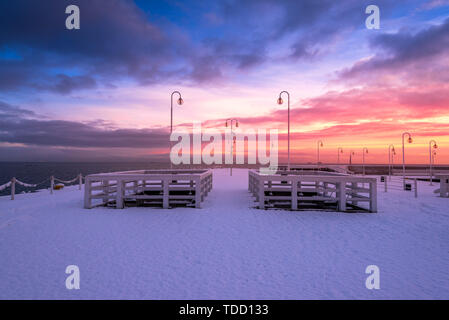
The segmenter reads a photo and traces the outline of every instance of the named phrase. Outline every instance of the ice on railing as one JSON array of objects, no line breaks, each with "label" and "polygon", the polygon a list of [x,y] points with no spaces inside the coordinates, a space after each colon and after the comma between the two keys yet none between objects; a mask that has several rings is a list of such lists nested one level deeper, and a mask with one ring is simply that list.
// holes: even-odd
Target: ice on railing
[{"label": "ice on railing", "polygon": [[11,185],[11,181],[2,185],[0,185],[0,191],[2,191],[10,187]]}]

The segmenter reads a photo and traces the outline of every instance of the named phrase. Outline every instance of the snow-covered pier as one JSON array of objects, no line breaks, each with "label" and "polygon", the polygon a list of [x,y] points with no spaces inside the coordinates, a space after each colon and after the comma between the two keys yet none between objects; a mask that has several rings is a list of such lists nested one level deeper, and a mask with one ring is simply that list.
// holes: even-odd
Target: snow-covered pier
[{"label": "snow-covered pier", "polygon": [[[213,169],[214,187],[203,202],[200,210],[178,207],[168,211],[160,207],[130,207],[125,210],[111,210],[101,206],[89,210],[83,209],[83,195],[76,185],[57,190],[52,195],[47,189],[34,193],[18,194],[13,202],[9,196],[0,197],[0,299],[280,299],[449,299],[449,244],[447,231],[449,227],[448,198],[442,198],[433,192],[438,186],[430,186],[427,181],[418,181],[421,196],[415,199],[412,193],[393,189],[383,193],[383,185],[378,184],[378,213],[347,214],[339,212],[312,211],[262,210],[254,209],[248,191],[248,169],[235,169],[231,177],[227,169]],[[381,269],[381,290],[368,290],[365,286],[367,266],[375,264]],[[67,265],[78,265],[81,275],[81,290],[67,290],[65,284]]]},{"label": "snow-covered pier", "polygon": [[203,201],[212,188],[212,170],[178,170],[171,169],[169,170],[145,170],[107,173],[88,175],[85,179],[84,207],[88,209],[100,205],[114,204],[116,208],[124,208],[125,204],[134,205],[154,205],[166,208],[183,205],[184,206],[194,206],[200,209],[202,200]]},{"label": "snow-covered pier", "polygon": [[[261,209],[272,208],[290,208],[291,210],[306,209],[331,209],[339,211],[345,211],[349,210],[377,212],[377,182],[376,178],[361,177],[331,172],[319,171],[300,171],[296,170],[284,171],[279,171],[275,174],[263,174],[258,170],[249,170],[248,185],[248,189],[256,199]],[[367,203],[368,207],[359,206],[359,203]]]}]

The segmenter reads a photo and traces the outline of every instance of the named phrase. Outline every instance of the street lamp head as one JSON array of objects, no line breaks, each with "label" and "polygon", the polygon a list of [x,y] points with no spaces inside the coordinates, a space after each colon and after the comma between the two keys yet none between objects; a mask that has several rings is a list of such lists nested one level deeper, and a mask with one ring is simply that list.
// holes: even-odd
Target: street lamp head
[{"label": "street lamp head", "polygon": [[225,127],[228,127],[228,121],[225,122]]},{"label": "street lamp head", "polygon": [[438,148],[437,144],[434,144],[433,148],[436,149]]},{"label": "street lamp head", "polygon": [[277,101],[278,104],[281,105],[283,104],[283,100],[280,96]]},{"label": "street lamp head", "polygon": [[236,123],[236,127],[239,127],[239,124],[237,120]]},{"label": "street lamp head", "polygon": [[408,139],[408,143],[412,143],[413,141],[413,140],[410,136]]},{"label": "street lamp head", "polygon": [[182,98],[180,97],[177,101],[178,105],[182,105],[184,102]]},{"label": "street lamp head", "polygon": [[368,154],[368,149],[365,149],[367,154]]},{"label": "street lamp head", "polygon": [[320,147],[323,147],[323,143],[324,142],[320,141],[319,142]]},{"label": "street lamp head", "polygon": [[340,149],[340,153],[343,153],[343,149]]}]

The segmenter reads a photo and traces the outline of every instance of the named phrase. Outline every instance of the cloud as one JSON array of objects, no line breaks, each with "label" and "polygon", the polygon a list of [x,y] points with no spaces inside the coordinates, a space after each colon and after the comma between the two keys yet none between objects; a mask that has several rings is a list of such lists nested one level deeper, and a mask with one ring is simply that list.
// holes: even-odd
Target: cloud
[{"label": "cloud", "polygon": [[72,91],[76,91],[84,89],[92,89],[97,87],[97,83],[95,79],[90,76],[83,75],[81,76],[68,76],[64,74],[58,74],[55,78],[55,83],[48,84],[44,85],[35,84],[38,88],[51,91],[62,94],[68,94],[72,92]]},{"label": "cloud", "polygon": [[0,101],[0,115],[2,119],[7,119],[20,117],[21,118],[32,117],[36,116],[35,112],[30,110],[23,109],[19,107],[15,106],[13,106],[4,102]]},{"label": "cloud", "polygon": [[444,22],[436,26],[432,26],[413,34],[403,30],[393,34],[382,34],[376,37],[371,42],[371,47],[378,51],[372,58],[357,62],[350,68],[342,70],[339,74],[339,80],[352,80],[356,81],[363,80],[370,82],[381,82],[389,77],[405,79],[408,81],[418,78],[421,83],[423,78],[431,74],[434,81],[447,82],[449,71],[448,63],[449,55],[449,17]]},{"label": "cloud", "polygon": [[[353,124],[365,122],[416,120],[436,117],[449,116],[449,87],[426,88],[420,91],[413,88],[374,88],[351,89],[340,92],[332,91],[316,97],[305,99],[291,108],[290,115],[294,128],[304,131],[319,125],[323,128],[337,124]],[[287,108],[272,110],[270,113],[258,116],[238,118],[242,125],[257,127],[275,126],[284,127],[287,120]],[[209,126],[222,123],[224,119],[209,121],[204,125]]]},{"label": "cloud", "polygon": [[122,129],[108,130],[102,129],[86,124],[76,122],[57,120],[39,120],[23,119],[16,121],[6,121],[3,118],[0,122],[2,130],[0,134],[0,141],[30,145],[58,146],[71,147],[96,148],[151,148],[166,147],[168,144],[168,134],[165,130],[139,129]]},{"label": "cloud", "polygon": [[[255,0],[241,1],[227,0],[212,6],[202,6],[202,11],[189,10],[189,5],[176,7],[177,19],[158,19],[151,9],[157,9],[158,3],[150,3],[149,15],[133,1],[111,0],[105,6],[103,1],[79,0],[48,0],[37,3],[31,0],[0,2],[0,53],[5,47],[9,54],[8,60],[0,55],[0,91],[19,90],[23,88],[49,91],[61,94],[69,94],[77,90],[92,89],[122,80],[131,80],[140,85],[171,83],[203,84],[226,79],[234,71],[244,73],[270,62],[280,42],[287,41],[289,49],[282,57],[276,56],[276,61],[285,60],[310,59],[327,52],[328,43],[336,41],[343,32],[363,27],[365,16],[364,10],[369,1],[352,0],[343,2],[328,0],[319,1],[313,0]],[[66,30],[65,25],[65,6],[72,4],[80,6],[81,30]],[[385,17],[393,5],[391,1],[379,0]],[[209,26],[193,23],[183,28],[181,19],[207,21]],[[199,4],[194,1],[191,5],[196,8]],[[11,61],[11,54],[16,58]]]},{"label": "cloud", "polygon": [[[372,1],[358,0],[341,1],[325,0],[320,1],[312,0],[305,0],[301,1],[293,0],[251,0],[245,1],[231,0],[223,2],[223,14],[226,21],[230,21],[241,30],[246,30],[237,34],[232,39],[238,43],[248,40],[259,42],[260,46],[254,47],[253,54],[266,50],[268,46],[273,44],[286,37],[290,37],[292,40],[289,45],[290,53],[284,58],[296,59],[309,59],[327,52],[330,42],[334,42],[343,32],[364,28],[366,18],[365,9]],[[381,7],[383,16],[387,17],[396,3],[389,1],[380,0],[375,3]]]},{"label": "cloud", "polygon": [[[293,105],[291,112],[291,131],[292,147],[296,156],[314,147],[318,138],[326,141],[326,146],[338,144],[346,146],[356,147],[364,143],[382,145],[389,141],[398,141],[402,132],[410,131],[426,144],[431,137],[439,140],[449,141],[449,125],[444,121],[444,117],[449,118],[449,90],[437,88],[433,91],[413,92],[405,88],[386,90],[365,88],[336,92],[329,92],[321,96],[305,100],[300,104]],[[49,155],[66,160],[80,159],[84,160],[113,159],[127,160],[134,159],[142,159],[151,155],[165,161],[169,143],[169,133],[167,128],[147,128],[141,129],[119,128],[113,123],[99,119],[86,122],[41,119],[38,114],[0,101],[0,148],[3,160],[13,154],[16,160],[25,154],[28,160],[45,159]],[[278,109],[264,115],[244,118],[238,118],[241,130],[261,128],[280,130],[279,138],[280,156],[284,158],[287,138],[286,130],[287,114],[286,109]],[[223,128],[224,119],[213,119],[202,124],[203,128]],[[183,124],[178,126],[189,133],[191,124]]]},{"label": "cloud", "polygon": [[37,119],[38,115],[31,111],[0,102],[0,142],[12,144],[20,144],[34,146],[47,146],[72,148],[129,148],[142,149],[167,148],[169,133],[166,128],[151,129],[114,128],[110,123],[99,120],[86,123],[71,121]]},{"label": "cloud", "polygon": [[[19,0],[11,2],[0,2],[0,47],[15,53],[20,58],[13,61],[0,60],[0,89],[9,90],[22,87],[32,87],[66,94],[78,89],[95,88],[97,81],[104,79],[132,78],[138,82],[146,83],[171,77],[172,71],[169,66],[180,56],[175,53],[184,46],[183,40],[172,34],[168,35],[165,31],[149,21],[144,14],[132,1],[109,0],[106,6],[103,1],[77,0],[72,1],[60,0],[49,0],[36,3],[34,1]],[[80,8],[81,26],[80,30],[66,30],[65,25],[65,7],[70,4],[77,4]]]},{"label": "cloud", "polygon": [[449,6],[449,0],[431,0],[423,4],[421,8],[425,10],[431,10],[440,7],[445,6]]}]

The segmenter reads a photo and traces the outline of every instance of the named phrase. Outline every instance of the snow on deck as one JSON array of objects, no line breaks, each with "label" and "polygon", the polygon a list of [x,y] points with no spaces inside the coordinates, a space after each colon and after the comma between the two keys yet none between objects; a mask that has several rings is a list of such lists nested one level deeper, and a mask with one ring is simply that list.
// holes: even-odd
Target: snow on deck
[{"label": "snow on deck", "polygon": [[[377,299],[391,298],[449,299],[449,199],[437,197],[427,182],[419,182],[419,198],[415,199],[412,192],[383,193],[383,185],[379,184],[379,213],[300,212],[255,209],[247,189],[247,170],[234,168],[232,178],[227,169],[214,170],[214,183],[212,191],[201,209],[187,208],[168,209],[132,208],[117,210],[109,208],[83,209],[83,192],[76,187],[70,187],[51,195],[45,190],[39,193],[18,195],[13,202],[7,197],[0,197],[0,299],[132,298],[159,299]],[[80,267],[81,290],[67,290],[65,286],[65,268],[73,264]],[[380,267],[380,290],[369,290],[365,288],[366,267],[373,264]]]}]

